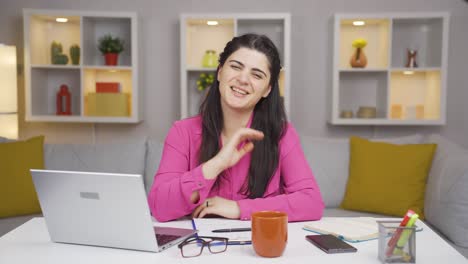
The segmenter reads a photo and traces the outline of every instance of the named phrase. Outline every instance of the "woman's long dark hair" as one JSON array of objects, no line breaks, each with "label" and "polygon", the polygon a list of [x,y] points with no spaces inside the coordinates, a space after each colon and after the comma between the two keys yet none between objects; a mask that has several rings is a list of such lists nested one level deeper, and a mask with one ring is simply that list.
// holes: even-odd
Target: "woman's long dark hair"
[{"label": "woman's long dark hair", "polygon": [[[251,156],[248,181],[245,182],[241,192],[251,198],[257,198],[262,197],[270,180],[278,166],[279,158],[279,141],[283,135],[287,120],[282,99],[280,97],[278,80],[281,68],[279,53],[272,41],[267,37],[263,35],[251,34],[246,34],[230,40],[219,57],[219,65],[223,66],[230,55],[241,48],[247,48],[261,52],[267,57],[269,63],[271,91],[266,98],[261,98],[254,108],[254,117],[250,128],[261,130],[264,134],[264,139],[260,141],[255,141],[253,150]],[[217,78],[219,67],[218,68],[213,85],[209,89],[208,93],[200,107],[200,114],[202,118],[202,143],[199,152],[199,162],[202,163],[207,161],[216,155],[219,151],[219,139],[223,126],[223,115],[221,105],[219,86],[219,82]]]}]

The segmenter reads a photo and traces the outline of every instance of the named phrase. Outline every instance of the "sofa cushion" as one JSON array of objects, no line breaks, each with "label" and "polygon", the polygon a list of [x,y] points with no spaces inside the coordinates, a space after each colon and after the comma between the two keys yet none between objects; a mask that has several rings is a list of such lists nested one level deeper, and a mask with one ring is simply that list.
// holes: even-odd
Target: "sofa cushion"
[{"label": "sofa cushion", "polygon": [[0,144],[0,202],[0,218],[5,217],[37,213],[41,211],[37,196],[29,169],[44,169],[43,146],[44,136],[39,137],[35,137],[25,141],[9,142]]},{"label": "sofa cushion", "polygon": [[430,142],[437,143],[438,147],[427,183],[425,203],[426,220],[458,246],[464,247],[468,247],[468,151],[458,146],[442,136],[434,134],[429,136],[425,141]]},{"label": "sofa cushion", "polygon": [[465,149],[458,146],[447,139],[437,134],[431,134],[424,139],[424,142],[429,143],[434,143],[438,145],[437,150],[434,157],[433,162],[427,181],[425,201],[425,214],[428,221],[431,222],[435,218],[443,218],[438,209],[440,206],[439,202],[446,193],[442,192],[441,189],[443,182],[453,183],[453,177],[457,176],[444,171],[447,166],[447,161],[451,156],[451,158],[468,155],[468,150]]},{"label": "sofa cushion", "polygon": [[155,140],[148,140],[147,143],[147,153],[146,158],[145,177],[144,179],[145,183],[145,187],[147,194],[148,194],[150,190],[161,159],[163,147],[164,146],[162,142]]},{"label": "sofa cushion", "polygon": [[144,171],[146,150],[145,140],[135,141],[136,142],[126,143],[100,144],[93,145],[83,144],[45,144],[45,168],[53,170],[65,170],[78,171],[99,172],[122,173],[130,173],[143,175]]},{"label": "sofa cushion", "polygon": [[[349,139],[345,138],[337,139],[309,137],[310,136],[301,136],[301,143],[304,153],[317,181],[321,191],[322,197],[327,208],[331,208],[338,207],[342,201],[344,196],[349,170]],[[392,138],[382,138],[370,139],[373,141],[383,141],[395,144],[416,144],[421,143],[423,136],[419,134]]]},{"label": "sofa cushion", "polygon": [[421,219],[424,219],[424,196],[426,181],[430,168],[433,156],[436,148],[436,144],[420,144],[398,145],[381,142],[371,142],[365,139],[355,137],[351,137],[350,142],[350,158],[349,177],[346,189],[345,196],[341,205],[344,209],[379,213],[398,216],[403,216],[409,208],[419,214]]}]

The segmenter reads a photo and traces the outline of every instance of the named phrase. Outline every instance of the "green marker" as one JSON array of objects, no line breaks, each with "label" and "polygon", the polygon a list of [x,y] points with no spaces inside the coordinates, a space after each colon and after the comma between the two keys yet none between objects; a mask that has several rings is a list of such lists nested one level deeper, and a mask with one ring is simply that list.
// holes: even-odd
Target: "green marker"
[{"label": "green marker", "polygon": [[[400,255],[404,252],[402,250],[406,244],[409,238],[413,231],[413,230],[404,229],[402,233],[393,252],[394,255]],[[409,228],[413,227],[419,216],[418,214],[415,214],[411,216],[406,226],[404,227]]]}]

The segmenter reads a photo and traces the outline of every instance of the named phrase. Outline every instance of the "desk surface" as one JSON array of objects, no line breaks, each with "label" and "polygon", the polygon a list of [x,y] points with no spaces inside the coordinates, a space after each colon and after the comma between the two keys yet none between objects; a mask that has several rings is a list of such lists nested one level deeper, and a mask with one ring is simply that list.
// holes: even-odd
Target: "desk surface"
[{"label": "desk surface", "polygon": [[[178,263],[221,263],[225,264],[232,263],[238,264],[257,263],[357,263],[361,264],[370,263],[380,263],[377,254],[378,240],[356,243],[352,245],[359,249],[357,253],[334,254],[330,255],[323,252],[305,240],[304,236],[311,233],[302,229],[304,223],[290,223],[288,227],[289,234],[287,247],[282,257],[271,259],[263,258],[256,255],[251,245],[237,246],[231,246],[225,253],[213,254],[204,251],[200,257],[188,259],[182,258],[177,247],[173,247],[159,253],[154,253],[108,248],[55,243],[51,242],[43,218],[35,218],[0,238],[0,263],[15,263],[19,264],[42,263],[52,264],[57,263],[110,263],[114,264],[125,263],[143,264]],[[417,233],[416,248],[417,254],[416,259],[417,263],[468,263],[466,259],[420,220],[417,225],[425,229]],[[159,224],[157,225],[192,228],[188,220]]]}]

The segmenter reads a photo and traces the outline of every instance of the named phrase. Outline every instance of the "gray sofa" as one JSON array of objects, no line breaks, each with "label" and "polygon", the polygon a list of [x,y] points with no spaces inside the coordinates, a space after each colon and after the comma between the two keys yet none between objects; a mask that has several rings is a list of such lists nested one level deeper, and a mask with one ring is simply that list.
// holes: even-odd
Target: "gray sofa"
[{"label": "gray sofa", "polygon": [[[468,191],[468,150],[461,148],[438,135],[434,134],[429,136],[416,135],[398,138],[384,139],[372,139],[376,141],[384,141],[397,144],[409,144],[433,142],[438,144],[437,150],[428,179],[426,191],[425,204],[426,223],[429,225],[468,259]],[[138,141],[98,145],[46,144],[44,150],[45,165],[46,169],[127,173],[135,173],[144,175],[144,182],[147,193],[151,186],[161,155],[163,146],[162,142],[142,139]],[[320,187],[326,205],[325,216],[372,216],[385,217],[377,214],[343,210],[338,207],[344,195],[348,176],[349,154],[349,139],[333,139],[306,137],[302,137],[301,142],[307,159],[314,173]],[[37,215],[22,216],[0,219],[0,237],[8,232]]]}]

